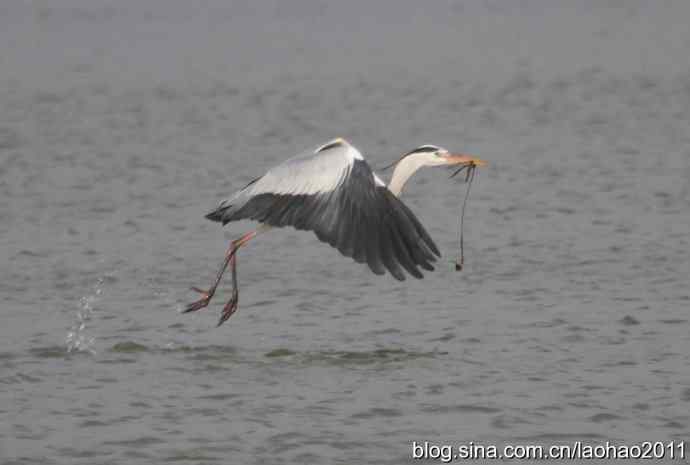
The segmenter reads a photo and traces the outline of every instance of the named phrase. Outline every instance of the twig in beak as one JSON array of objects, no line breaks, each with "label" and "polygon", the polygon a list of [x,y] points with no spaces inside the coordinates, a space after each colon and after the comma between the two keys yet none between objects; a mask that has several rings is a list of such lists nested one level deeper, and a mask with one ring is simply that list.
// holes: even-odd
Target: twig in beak
[{"label": "twig in beak", "polygon": [[451,176],[452,177],[461,172],[463,168],[468,168],[466,175],[467,188],[465,197],[463,201],[459,222],[459,230],[458,234],[459,248],[459,256],[455,264],[455,271],[462,271],[464,264],[464,218],[467,201],[469,196],[472,183],[476,173],[476,165],[470,164],[462,167]]},{"label": "twig in beak", "polygon": [[[451,179],[470,166],[470,165],[464,164],[466,165],[463,165],[450,176],[449,179]],[[475,166],[473,165],[472,165],[471,166]],[[468,171],[469,173],[469,170]]]}]

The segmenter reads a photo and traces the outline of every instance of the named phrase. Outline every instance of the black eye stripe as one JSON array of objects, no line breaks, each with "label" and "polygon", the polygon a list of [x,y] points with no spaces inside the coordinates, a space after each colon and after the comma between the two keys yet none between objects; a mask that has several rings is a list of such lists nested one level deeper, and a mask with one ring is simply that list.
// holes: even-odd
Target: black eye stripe
[{"label": "black eye stripe", "polygon": [[435,152],[439,150],[439,147],[428,145],[424,146],[422,146],[415,149],[410,152],[409,153],[409,154],[416,153],[424,153]]},{"label": "black eye stripe", "polygon": [[430,145],[424,145],[404,154],[395,162],[382,168],[384,170],[389,168],[395,165],[400,162],[407,157],[414,154],[423,153],[430,153],[439,151],[441,148],[436,146]]}]

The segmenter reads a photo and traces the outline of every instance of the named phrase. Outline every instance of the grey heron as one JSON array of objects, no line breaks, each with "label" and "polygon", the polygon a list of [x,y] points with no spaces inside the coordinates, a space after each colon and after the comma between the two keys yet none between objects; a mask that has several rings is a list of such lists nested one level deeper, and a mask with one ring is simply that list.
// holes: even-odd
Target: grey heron
[{"label": "grey heron", "polygon": [[253,220],[260,223],[259,227],[231,242],[215,280],[209,289],[191,288],[201,294],[200,299],[186,306],[183,313],[204,309],[213,297],[227,267],[231,265],[233,290],[231,298],[222,309],[218,327],[237,310],[238,294],[236,254],[238,250],[261,232],[272,228],[290,226],[298,230],[312,230],[319,240],[329,244],[345,256],[366,264],[378,276],[387,271],[401,282],[406,276],[404,271],[421,280],[423,276],[418,267],[431,271],[435,268],[431,265],[441,253],[413,212],[398,198],[409,178],[421,167],[457,165],[468,166],[482,166],[484,162],[468,155],[454,154],[443,148],[432,145],[423,145],[405,154],[394,163],[395,168],[388,186],[376,175],[358,150],[344,139],[337,138],[317,148],[283,162],[221,202],[205,218],[224,224],[240,220]]}]

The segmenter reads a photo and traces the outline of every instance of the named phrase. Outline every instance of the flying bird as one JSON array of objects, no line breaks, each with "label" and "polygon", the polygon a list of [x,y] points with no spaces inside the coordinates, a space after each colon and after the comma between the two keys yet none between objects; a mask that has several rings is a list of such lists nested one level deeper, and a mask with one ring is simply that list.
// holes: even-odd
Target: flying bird
[{"label": "flying bird", "polygon": [[423,276],[419,268],[430,271],[434,269],[432,264],[441,254],[432,239],[411,210],[398,198],[409,178],[421,167],[458,165],[467,166],[481,166],[485,164],[482,160],[461,154],[454,154],[443,148],[432,145],[423,145],[405,154],[390,166],[396,165],[390,182],[387,186],[374,172],[358,150],[344,139],[337,138],[317,148],[289,159],[272,169],[220,203],[206,218],[224,224],[240,220],[253,220],[260,223],[259,227],[231,242],[215,280],[209,289],[191,288],[201,294],[200,299],[186,306],[183,313],[204,309],[213,297],[227,267],[231,265],[233,289],[232,296],[222,310],[218,326],[227,320],[237,309],[239,295],[237,281],[237,251],[260,233],[272,228],[290,226],[296,229],[313,231],[318,239],[339,250],[341,254],[360,263],[366,263],[375,274],[382,275],[387,271],[398,280],[405,280],[405,272],[421,280]]}]

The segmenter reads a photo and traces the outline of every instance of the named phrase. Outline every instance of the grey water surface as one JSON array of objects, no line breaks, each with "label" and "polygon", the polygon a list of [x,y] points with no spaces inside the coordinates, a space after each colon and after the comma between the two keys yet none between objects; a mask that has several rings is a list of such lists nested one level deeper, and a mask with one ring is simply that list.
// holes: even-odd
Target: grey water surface
[{"label": "grey water surface", "polygon": [[[690,2],[680,1],[323,1],[4,0],[0,5],[0,460],[4,464],[247,463],[404,463],[412,461],[412,440],[448,444],[538,444],[688,440],[690,417]],[[209,309],[187,316],[178,311],[197,296],[188,287],[210,283],[229,240],[253,228],[249,222],[223,228],[202,218],[219,200],[285,158],[339,135],[352,141],[377,168],[416,146],[430,142],[487,159],[473,186],[465,221],[466,269],[454,272],[458,214],[465,186],[442,168],[422,170],[409,183],[403,198],[428,229],[444,254],[435,272],[400,283],[346,259],[307,232],[275,230],[254,240],[239,256],[240,309],[224,326],[214,328],[220,309],[229,296],[228,282]]]}]

